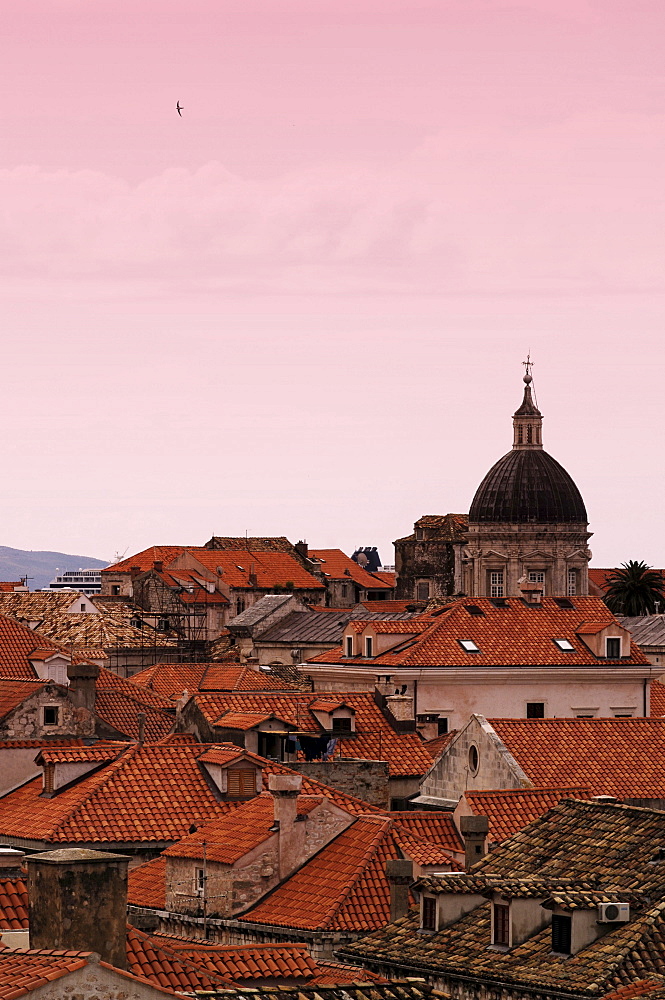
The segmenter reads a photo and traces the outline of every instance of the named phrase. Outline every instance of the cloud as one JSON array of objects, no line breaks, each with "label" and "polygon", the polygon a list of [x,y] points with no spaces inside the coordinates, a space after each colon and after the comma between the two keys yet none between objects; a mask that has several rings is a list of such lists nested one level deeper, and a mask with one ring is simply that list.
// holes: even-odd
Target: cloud
[{"label": "cloud", "polygon": [[135,185],[93,171],[51,172],[28,166],[0,172],[0,273],[5,280],[86,281],[97,289],[121,282],[154,288],[161,285],[301,294],[311,291],[448,291],[629,286],[658,288],[665,241],[665,206],[660,188],[665,165],[663,116],[588,113],[542,127],[465,129],[434,135],[402,161],[380,167],[359,163],[328,165],[261,180],[238,177],[216,161],[195,170],[171,169]]}]

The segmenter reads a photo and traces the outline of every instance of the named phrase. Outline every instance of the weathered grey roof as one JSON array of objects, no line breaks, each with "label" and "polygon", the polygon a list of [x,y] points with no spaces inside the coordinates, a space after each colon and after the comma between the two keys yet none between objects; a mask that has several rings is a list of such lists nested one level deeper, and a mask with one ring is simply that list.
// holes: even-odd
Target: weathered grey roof
[{"label": "weathered grey roof", "polygon": [[341,640],[344,630],[351,619],[360,619],[364,621],[395,619],[409,619],[415,615],[407,613],[394,613],[368,612],[363,608],[358,609],[350,609],[336,613],[329,611],[292,612],[275,623],[271,624],[266,631],[255,637],[255,641],[261,643],[266,642],[303,643],[326,643],[336,646]]},{"label": "weathered grey roof", "polygon": [[620,624],[630,632],[634,641],[641,646],[665,646],[665,614],[660,614],[651,616],[617,617]]},{"label": "weathered grey roof", "polygon": [[285,595],[280,594],[268,595],[262,598],[245,611],[238,615],[229,622],[229,626],[250,626],[256,624],[279,608],[290,600],[293,596],[289,593]]}]

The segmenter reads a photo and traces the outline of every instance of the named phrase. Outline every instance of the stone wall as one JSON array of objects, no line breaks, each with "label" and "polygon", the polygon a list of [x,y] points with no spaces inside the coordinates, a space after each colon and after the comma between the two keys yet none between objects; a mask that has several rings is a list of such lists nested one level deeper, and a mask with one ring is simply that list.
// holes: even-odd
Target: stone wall
[{"label": "stone wall", "polygon": [[[59,736],[92,736],[95,732],[95,719],[91,712],[84,708],[77,708],[71,703],[66,689],[54,684],[48,684],[24,700],[16,709],[3,719],[0,725],[0,738],[7,740],[12,739],[40,739]],[[43,710],[45,706],[58,707],[58,724],[43,726]]]},{"label": "stone wall", "polygon": [[460,590],[460,580],[456,579],[456,555],[455,550],[460,548],[460,544],[434,537],[418,539],[412,538],[403,539],[395,542],[395,552],[397,579],[396,588],[396,598],[400,600],[417,600],[417,582],[421,579],[430,581],[430,598],[451,596]]},{"label": "stone wall", "polygon": [[307,776],[378,807],[389,808],[389,764],[383,761],[347,759],[334,759],[326,762],[290,762],[289,767]]},{"label": "stone wall", "polygon": [[[452,741],[424,778],[420,786],[420,794],[444,800],[453,808],[465,790],[498,789],[529,787],[531,782],[483,716],[474,715],[466,726]],[[477,769],[472,766],[475,757],[471,747],[475,747],[477,757]]]}]

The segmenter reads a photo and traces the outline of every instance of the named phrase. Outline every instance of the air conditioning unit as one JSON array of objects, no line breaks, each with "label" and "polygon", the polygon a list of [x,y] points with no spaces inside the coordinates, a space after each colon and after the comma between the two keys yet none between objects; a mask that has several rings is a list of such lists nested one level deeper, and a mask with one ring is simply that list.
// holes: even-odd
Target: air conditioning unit
[{"label": "air conditioning unit", "polygon": [[627,922],[630,918],[630,905],[627,903],[606,903],[598,903],[598,922],[603,923],[620,923]]}]

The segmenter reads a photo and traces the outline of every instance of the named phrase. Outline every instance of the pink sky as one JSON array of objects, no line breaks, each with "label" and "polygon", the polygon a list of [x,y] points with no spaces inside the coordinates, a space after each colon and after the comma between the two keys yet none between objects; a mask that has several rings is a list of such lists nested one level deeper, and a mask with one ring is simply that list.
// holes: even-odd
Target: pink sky
[{"label": "pink sky", "polygon": [[665,567],[665,538],[659,529],[665,498],[662,446],[665,223],[665,6],[658,0],[131,0],[33,0],[13,7],[0,40],[3,104],[0,204],[0,251],[5,417],[1,543],[22,548],[54,548],[107,558],[155,543],[201,543],[212,534],[283,534],[318,547],[377,544],[385,562],[392,562],[392,543],[422,514],[465,511],[484,473],[512,444],[510,416],[520,401],[521,361],[531,349],[539,403],[545,415],[545,446],[575,477],[589,509],[596,566],[637,558]]}]

